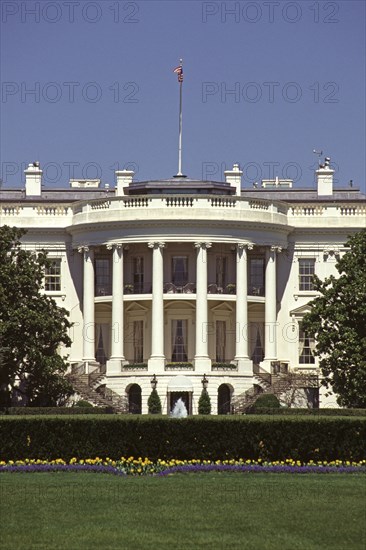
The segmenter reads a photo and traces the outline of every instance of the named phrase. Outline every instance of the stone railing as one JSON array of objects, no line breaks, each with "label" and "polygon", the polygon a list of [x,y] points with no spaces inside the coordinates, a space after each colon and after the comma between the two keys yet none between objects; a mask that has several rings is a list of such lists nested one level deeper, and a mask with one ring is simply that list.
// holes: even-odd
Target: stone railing
[{"label": "stone railing", "polygon": [[110,200],[98,200],[96,201],[91,203],[91,205],[90,205],[92,210],[106,210],[110,208]]},{"label": "stone railing", "polygon": [[321,205],[302,204],[291,207],[291,214],[295,216],[317,216],[322,215],[325,208],[327,208],[322,205]]},{"label": "stone railing", "polygon": [[358,217],[356,216],[365,217],[366,215],[366,205],[353,203],[341,205],[329,204],[314,204],[305,203],[299,204],[290,207],[288,214],[289,218],[301,216],[304,217],[328,217],[351,216]]},{"label": "stone railing", "polygon": [[34,207],[34,210],[37,215],[48,216],[60,216],[67,215],[68,213],[68,207],[66,206],[54,205],[40,205]]},{"label": "stone railing", "polygon": [[366,216],[366,205],[346,205],[344,206],[337,206],[337,209],[341,215],[342,216]]},{"label": "stone railing", "polygon": [[194,198],[192,197],[177,196],[173,196],[171,197],[167,197],[165,200],[166,206],[171,207],[180,207],[178,208],[185,207],[191,207],[193,206]]},{"label": "stone railing", "polygon": [[0,206],[0,212],[2,215],[13,216],[19,215],[22,209],[23,208],[18,205],[5,205],[7,204]]},{"label": "stone railing", "polygon": [[87,201],[77,203],[72,206],[74,213],[86,212],[92,210],[98,210],[128,208],[144,208],[148,207],[153,208],[200,208],[208,206],[212,208],[234,208],[254,210],[263,210],[270,211],[274,213],[287,211],[287,207],[281,204],[267,200],[251,199],[249,200],[241,197],[231,196],[183,195],[159,195],[155,196],[125,196]]}]

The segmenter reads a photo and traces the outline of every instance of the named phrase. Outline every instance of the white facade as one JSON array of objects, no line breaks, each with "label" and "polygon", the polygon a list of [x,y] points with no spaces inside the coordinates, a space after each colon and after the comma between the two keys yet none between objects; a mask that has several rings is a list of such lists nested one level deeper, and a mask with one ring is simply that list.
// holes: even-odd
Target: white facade
[{"label": "white facade", "polygon": [[[313,343],[298,329],[308,304],[315,295],[311,285],[312,272],[322,278],[336,273],[335,262],[343,253],[347,236],[366,227],[366,197],[354,188],[333,190],[333,172],[327,162],[317,170],[318,189],[294,189],[290,181],[266,181],[261,189],[241,189],[241,173],[237,165],[225,174],[226,182],[202,182],[183,178],[161,181],[133,182],[133,172],[118,171],[116,190],[102,189],[99,181],[72,181],[70,190],[45,190],[41,188],[42,171],[36,162],[26,170],[26,191],[0,189],[0,224],[25,228],[24,246],[31,249],[44,248],[55,261],[53,270],[46,275],[46,292],[70,312],[72,347],[67,351],[72,368],[87,374],[101,369],[105,376],[98,381],[123,396],[129,396],[131,407],[147,413],[147,400],[151,391],[151,378],[155,375],[164,413],[168,413],[180,394],[185,399],[190,413],[196,414],[205,374],[213,413],[229,411],[231,401],[260,382],[260,374],[282,371],[313,372],[317,365],[311,353]],[[335,397],[329,403],[320,395],[320,406],[335,405]]]}]

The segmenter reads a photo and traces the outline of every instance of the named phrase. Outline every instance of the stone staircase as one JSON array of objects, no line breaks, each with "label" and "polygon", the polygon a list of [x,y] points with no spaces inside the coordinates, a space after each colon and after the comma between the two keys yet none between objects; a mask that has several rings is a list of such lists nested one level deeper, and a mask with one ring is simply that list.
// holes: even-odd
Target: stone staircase
[{"label": "stone staircase", "polygon": [[267,373],[258,373],[254,375],[255,386],[233,399],[231,404],[233,414],[244,414],[249,408],[253,406],[260,395],[268,394],[272,394],[279,398],[285,392],[295,387],[313,386],[316,381],[314,376],[310,375],[308,376],[301,374],[291,373],[274,375]]},{"label": "stone staircase", "polygon": [[99,407],[110,407],[117,413],[123,414],[128,413],[128,399],[116,393],[105,385],[105,374],[100,372],[100,369],[89,374],[84,373],[81,365],[78,365],[72,372],[66,375],[75,390],[83,400],[87,401],[93,405]]}]

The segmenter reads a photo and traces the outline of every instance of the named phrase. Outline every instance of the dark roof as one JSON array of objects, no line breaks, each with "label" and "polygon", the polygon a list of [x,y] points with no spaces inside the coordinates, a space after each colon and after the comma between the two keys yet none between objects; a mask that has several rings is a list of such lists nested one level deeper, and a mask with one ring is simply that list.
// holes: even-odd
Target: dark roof
[{"label": "dark roof", "polygon": [[195,180],[184,177],[173,177],[175,178],[164,180],[154,180],[139,182],[133,182],[126,190],[127,195],[170,194],[209,194],[232,195],[235,193],[235,188],[226,182],[221,182],[202,180]]},{"label": "dark roof", "polygon": [[25,196],[25,190],[9,189],[0,189],[0,200],[6,201],[29,202],[37,202],[41,201],[48,202],[73,202],[83,200],[83,201],[92,199],[105,198],[108,196],[114,197],[115,193],[115,189],[97,189],[93,188],[87,189],[53,189],[51,188],[47,189],[42,189],[42,196]]},{"label": "dark roof", "polygon": [[318,196],[317,190],[312,188],[303,188],[298,189],[294,188],[281,190],[277,189],[242,189],[241,194],[242,197],[255,198],[288,202],[326,202],[349,201],[366,201],[366,195],[360,192],[359,188],[348,188],[343,189],[341,188],[335,188],[332,195],[326,196]]},{"label": "dark roof", "polygon": [[[195,180],[187,178],[173,178],[165,180],[153,180],[141,182],[133,182],[127,190],[129,195],[184,194],[202,194],[233,195],[236,189],[225,182]],[[289,203],[296,202],[311,202],[366,201],[366,195],[357,188],[335,188],[332,196],[318,196],[316,189],[312,188],[288,188],[284,189],[274,188],[265,188],[261,189],[245,188],[241,189],[241,198],[263,199],[273,201],[280,201]],[[25,189],[0,188],[0,201],[19,202],[59,202],[68,203],[98,199],[115,196],[115,189],[96,188],[42,188],[42,195],[25,197]]]}]

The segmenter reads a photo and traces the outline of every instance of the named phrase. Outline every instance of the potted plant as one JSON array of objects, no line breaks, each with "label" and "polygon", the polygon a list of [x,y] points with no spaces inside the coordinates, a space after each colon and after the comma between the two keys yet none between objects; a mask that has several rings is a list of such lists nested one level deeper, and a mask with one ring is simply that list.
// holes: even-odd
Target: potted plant
[{"label": "potted plant", "polygon": [[228,294],[234,294],[236,291],[236,284],[234,283],[229,283],[226,288]]},{"label": "potted plant", "polygon": [[129,294],[133,293],[133,288],[134,290],[133,284],[125,284],[124,287],[124,292],[127,293],[131,293]]}]

